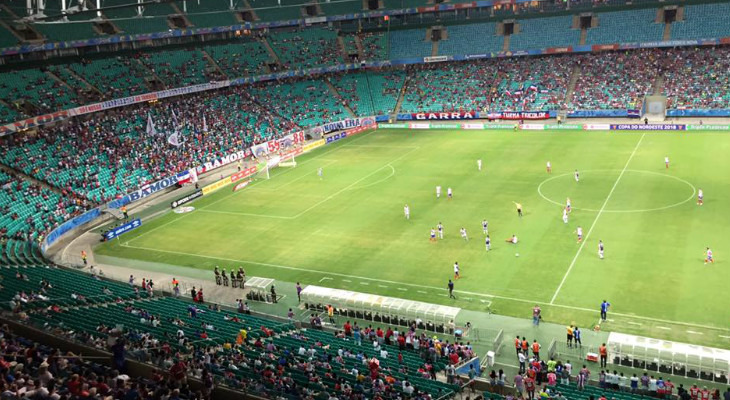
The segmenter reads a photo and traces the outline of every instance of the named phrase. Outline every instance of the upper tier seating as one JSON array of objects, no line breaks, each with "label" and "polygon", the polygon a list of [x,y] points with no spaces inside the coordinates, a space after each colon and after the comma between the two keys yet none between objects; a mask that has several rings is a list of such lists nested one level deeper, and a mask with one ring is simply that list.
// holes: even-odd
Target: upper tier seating
[{"label": "upper tier seating", "polygon": [[599,27],[588,29],[586,41],[586,44],[605,44],[639,42],[661,41],[663,36],[664,24],[655,22],[657,10],[653,8],[643,9],[601,13],[597,14]]},{"label": "upper tier seating", "polygon": [[269,36],[269,41],[271,45],[285,69],[306,68],[342,63],[342,58],[339,51],[337,43],[337,34],[329,29],[313,28],[297,31],[286,31],[271,33]]},{"label": "upper tier seating", "polygon": [[684,8],[684,21],[680,21],[676,22],[671,25],[671,39],[705,39],[726,37],[730,36],[730,3],[711,3],[709,4],[686,5]]},{"label": "upper tier seating", "polygon": [[[439,55],[457,55],[482,54],[502,51],[505,37],[496,35],[496,23],[475,23],[475,24],[447,26],[448,38],[439,42]],[[473,40],[478,37],[480,40]]]},{"label": "upper tier seating", "polygon": [[571,15],[563,16],[539,18],[522,19],[518,20],[521,32],[511,35],[510,42],[510,50],[519,50],[538,49],[554,47],[576,46],[580,44],[580,29],[576,29],[572,28],[573,18]]},{"label": "upper tier seating", "polygon": [[389,59],[394,60],[409,58],[415,58],[431,56],[432,52],[432,42],[426,40],[426,30],[422,29],[411,29],[407,30],[390,31],[390,52]]}]

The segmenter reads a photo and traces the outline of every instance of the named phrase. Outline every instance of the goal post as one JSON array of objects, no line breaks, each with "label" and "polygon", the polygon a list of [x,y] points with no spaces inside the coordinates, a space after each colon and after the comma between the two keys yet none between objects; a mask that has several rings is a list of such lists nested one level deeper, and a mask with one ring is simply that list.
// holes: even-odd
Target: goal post
[{"label": "goal post", "polygon": [[297,166],[296,158],[294,154],[288,156],[282,157],[278,165],[278,166],[283,167],[288,167],[293,168]]}]

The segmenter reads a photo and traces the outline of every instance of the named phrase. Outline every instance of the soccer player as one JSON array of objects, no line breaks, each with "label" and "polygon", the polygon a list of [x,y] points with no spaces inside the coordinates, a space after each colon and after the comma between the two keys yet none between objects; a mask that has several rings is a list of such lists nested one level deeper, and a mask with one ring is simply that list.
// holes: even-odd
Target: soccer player
[{"label": "soccer player", "polygon": [[455,262],[453,267],[454,269],[454,279],[460,279],[460,268],[458,262],[459,261]]},{"label": "soccer player", "polygon": [[578,226],[576,230],[577,238],[577,242],[579,243],[582,241],[583,237],[583,232],[582,227]]},{"label": "soccer player", "polygon": [[411,219],[410,218],[410,209],[408,205],[406,204],[405,203],[404,209],[404,213],[407,220]]},{"label": "soccer player", "polygon": [[598,254],[600,259],[604,259],[604,245],[602,241],[600,240],[599,239],[598,250]]},{"label": "soccer player", "polygon": [[665,156],[665,168],[668,169],[669,167],[669,157],[667,156]]},{"label": "soccer player", "polygon": [[576,182],[579,182],[579,173],[577,169],[576,169],[574,173],[574,177]]},{"label": "soccer player", "polygon": [[521,203],[513,202],[515,204],[518,215],[520,218],[523,216],[522,209],[522,205]]},{"label": "soccer player", "polygon": [[463,226],[460,230],[461,237],[466,241],[468,242],[468,237],[466,229]]},{"label": "soccer player", "polygon": [[714,263],[713,255],[712,251],[708,246],[706,249],[706,255],[705,262],[703,263],[707,264],[708,262],[713,263]]},{"label": "soccer player", "polygon": [[453,195],[452,190],[452,188],[450,187],[448,188],[447,189],[447,195],[448,199],[451,199]]},{"label": "soccer player", "polygon": [[702,189],[698,189],[697,205],[702,206],[703,204],[703,191]]},{"label": "soccer player", "polygon": [[546,166],[546,170],[548,174],[549,172],[549,175],[552,171],[551,162],[549,161],[547,161]]},{"label": "soccer player", "polygon": [[441,222],[439,222],[437,226],[438,234],[440,239],[444,239],[443,226]]},{"label": "soccer player", "polygon": [[485,241],[486,252],[491,250],[491,240],[488,234],[487,235]]},{"label": "soccer player", "polygon": [[322,178],[323,180],[323,168],[321,167],[319,167],[317,173],[317,174],[321,181]]},{"label": "soccer player", "polygon": [[479,171],[483,170],[482,169],[482,161],[483,160],[479,159],[477,160],[478,170]]},{"label": "soccer player", "polygon": [[430,241],[432,241],[432,242],[436,240],[436,230],[432,228],[430,231]]},{"label": "soccer player", "polygon": [[482,223],[483,232],[486,236],[488,233],[488,222],[487,220],[483,220]]},{"label": "soccer player", "polygon": [[513,233],[512,237],[509,238],[505,240],[505,241],[509,243],[516,244],[518,243],[518,238]]},{"label": "soccer player", "polygon": [[562,218],[564,223],[567,224],[568,222],[568,214],[567,207],[563,209],[563,213]]},{"label": "soccer player", "polygon": [[572,210],[571,205],[571,199],[568,197],[566,200],[566,209],[569,214]]},{"label": "soccer player", "polygon": [[441,194],[441,186],[436,186],[436,197],[439,198],[440,198]]}]

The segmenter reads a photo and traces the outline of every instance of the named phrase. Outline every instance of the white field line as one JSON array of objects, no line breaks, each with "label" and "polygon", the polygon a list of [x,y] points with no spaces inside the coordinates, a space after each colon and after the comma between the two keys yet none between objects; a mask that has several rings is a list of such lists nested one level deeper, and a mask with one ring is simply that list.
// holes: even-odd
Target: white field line
[{"label": "white field line", "polygon": [[607,196],[582,242],[577,251],[561,281],[550,301],[551,306],[553,304],[574,266],[577,260],[589,238],[600,217],[604,211],[611,197],[634,156],[644,138],[645,133],[643,133],[633,150]]},{"label": "white field line", "polygon": [[[144,232],[125,242],[127,244],[161,228],[171,224],[195,213],[186,213],[181,215],[181,216],[161,225]],[[217,200],[197,209],[199,211],[218,203],[238,193],[250,192],[252,188],[265,181],[266,180],[261,180],[252,184],[245,190],[231,193]],[[343,148],[345,146],[337,146],[320,154],[303,161],[299,164],[305,164],[312,161],[320,159],[325,155]],[[352,140],[349,144],[354,143],[376,132],[375,130],[362,135],[360,135]],[[277,178],[281,176],[296,170],[297,169],[289,169],[289,170],[275,175]]]},{"label": "white field line", "polygon": [[[248,264],[280,269],[320,274],[328,276],[337,276],[343,278],[348,278],[365,280],[375,282],[400,286],[406,286],[443,292],[448,291],[445,288],[388,280],[324,271],[252,261],[204,255],[200,254],[166,250],[122,244],[122,247],[178,255],[183,255],[208,259],[228,261],[238,263]],[[578,311],[595,313],[599,313],[599,310],[582,307],[558,304],[550,304],[547,302],[497,295],[459,290],[454,290],[454,292],[473,296],[512,301],[524,303],[532,305],[536,304],[545,306],[549,306]],[[726,329],[713,326],[682,322],[622,313],[612,311],[611,315],[648,321],[714,330],[726,330]],[[351,279],[342,279],[343,282],[352,283]],[[386,288],[390,286],[378,284],[382,288]],[[444,293],[438,293],[439,296],[448,296]],[[406,291],[408,290],[402,287],[398,290]]]},{"label": "white field line", "polygon": [[[317,172],[317,169],[313,169],[312,171],[306,173],[299,177],[282,184],[273,188],[266,188],[266,190],[270,190],[274,191],[279,190],[308,176]],[[333,164],[337,162],[337,160],[334,160],[327,162],[320,167],[324,168]]]},{"label": "white field line", "polygon": [[392,172],[388,178],[393,175],[395,171],[391,164],[405,157],[419,148],[414,148],[393,160],[392,160],[363,177],[323,199],[297,214],[293,216],[283,216],[263,214],[245,213],[228,211],[210,210],[199,209],[198,211],[213,213],[233,215],[259,217],[281,219],[296,219],[346,191],[355,188],[356,185],[386,168],[391,168]]}]

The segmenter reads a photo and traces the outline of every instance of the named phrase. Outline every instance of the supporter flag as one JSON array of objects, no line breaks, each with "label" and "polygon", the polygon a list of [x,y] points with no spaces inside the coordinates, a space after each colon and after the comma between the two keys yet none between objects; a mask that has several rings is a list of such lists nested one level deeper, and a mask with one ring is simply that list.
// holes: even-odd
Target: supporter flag
[{"label": "supporter flag", "polygon": [[261,144],[255,145],[251,147],[251,151],[253,155],[257,158],[264,156],[266,156],[269,152],[269,148],[267,143],[263,143]]},{"label": "supporter flag", "polygon": [[182,144],[181,143],[179,139],[179,135],[177,130],[175,130],[167,139],[168,143],[173,146],[178,147]]},{"label": "supporter flag", "polygon": [[151,114],[148,113],[148,117],[146,129],[146,132],[148,136],[156,136],[157,134],[154,124],[151,117]]},{"label": "supporter flag", "polygon": [[203,125],[202,129],[204,133],[206,133],[208,132],[208,128],[206,118],[204,114],[203,117]]},{"label": "supporter flag", "polygon": [[533,91],[537,91],[538,90],[537,86],[533,85],[532,84],[529,88],[529,90]]},{"label": "supporter flag", "polygon": [[174,128],[175,126],[176,130],[179,125],[177,117],[173,109],[171,109],[172,116],[173,120]]}]

